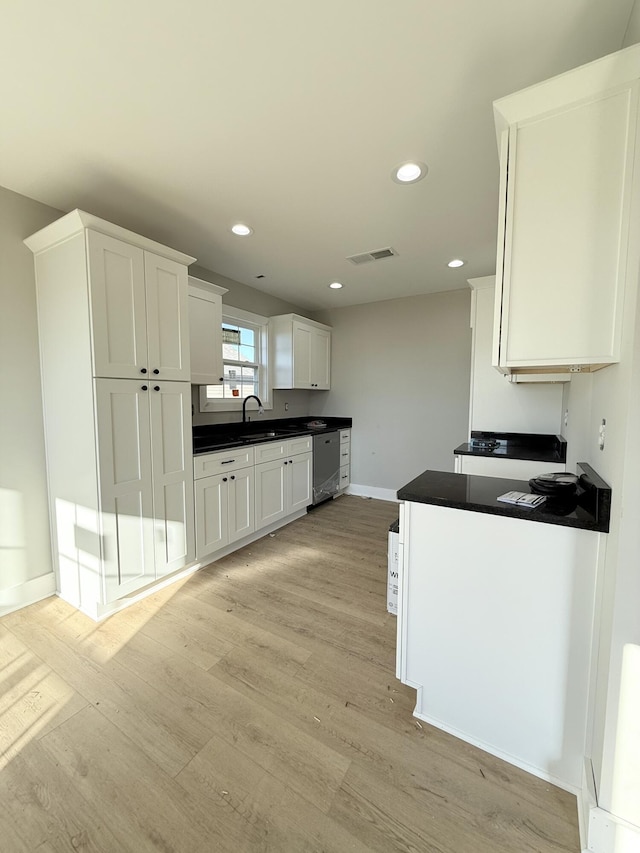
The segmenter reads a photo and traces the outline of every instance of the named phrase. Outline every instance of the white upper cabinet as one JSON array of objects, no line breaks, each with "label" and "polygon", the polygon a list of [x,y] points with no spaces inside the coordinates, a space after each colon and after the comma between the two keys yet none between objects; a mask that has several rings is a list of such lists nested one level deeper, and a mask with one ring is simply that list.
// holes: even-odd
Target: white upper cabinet
[{"label": "white upper cabinet", "polygon": [[191,384],[201,385],[221,384],[223,380],[222,328],[222,295],[228,291],[223,288],[189,276],[188,300],[189,304],[189,319]]},{"label": "white upper cabinet", "polygon": [[138,247],[100,232],[87,230],[89,279],[94,353],[94,374],[100,377],[137,378],[145,374],[166,380],[189,380],[188,320],[187,311],[187,272],[184,264],[144,251]]},{"label": "white upper cabinet", "polygon": [[634,195],[637,126],[638,78],[640,74],[640,47],[635,46],[498,101],[494,105],[501,160],[501,179],[493,362],[501,371],[572,368],[590,370],[618,361],[625,283],[628,272],[632,209]]},{"label": "white upper cabinet", "polygon": [[330,386],[331,329],[327,326],[294,314],[270,317],[271,342],[273,361],[274,389],[295,389],[328,390]]}]

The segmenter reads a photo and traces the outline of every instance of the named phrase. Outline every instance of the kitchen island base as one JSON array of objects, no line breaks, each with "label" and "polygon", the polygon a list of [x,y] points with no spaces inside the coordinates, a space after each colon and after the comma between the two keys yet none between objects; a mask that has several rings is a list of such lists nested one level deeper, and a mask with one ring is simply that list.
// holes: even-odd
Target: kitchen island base
[{"label": "kitchen island base", "polygon": [[596,639],[599,552],[603,550],[603,536],[595,532],[409,501],[400,505],[400,567],[397,671],[399,679],[418,690],[415,716],[572,792],[579,791],[587,738],[587,711],[592,680],[592,652]]}]

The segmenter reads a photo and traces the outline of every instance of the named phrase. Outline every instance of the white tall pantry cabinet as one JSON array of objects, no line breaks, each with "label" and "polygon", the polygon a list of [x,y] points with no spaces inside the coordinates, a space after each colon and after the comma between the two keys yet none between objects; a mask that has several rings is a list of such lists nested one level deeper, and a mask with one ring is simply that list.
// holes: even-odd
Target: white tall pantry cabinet
[{"label": "white tall pantry cabinet", "polygon": [[187,288],[187,267],[194,259],[77,209],[24,241],[35,254],[38,313],[53,556],[60,596],[96,620],[117,607],[119,601],[155,581],[195,560]]}]

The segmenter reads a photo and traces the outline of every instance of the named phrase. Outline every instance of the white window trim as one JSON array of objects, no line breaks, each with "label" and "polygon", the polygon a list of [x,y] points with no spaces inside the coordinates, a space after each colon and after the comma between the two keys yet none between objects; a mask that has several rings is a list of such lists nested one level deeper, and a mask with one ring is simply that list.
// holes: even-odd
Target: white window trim
[{"label": "white window trim", "polygon": [[[247,323],[259,327],[260,364],[259,375],[260,398],[265,410],[273,410],[273,402],[271,374],[269,359],[269,318],[229,306],[222,305],[223,322],[236,323],[240,325]],[[244,399],[219,399],[215,400],[207,398],[206,386],[200,386],[199,395],[199,409],[201,413],[242,411]]]}]

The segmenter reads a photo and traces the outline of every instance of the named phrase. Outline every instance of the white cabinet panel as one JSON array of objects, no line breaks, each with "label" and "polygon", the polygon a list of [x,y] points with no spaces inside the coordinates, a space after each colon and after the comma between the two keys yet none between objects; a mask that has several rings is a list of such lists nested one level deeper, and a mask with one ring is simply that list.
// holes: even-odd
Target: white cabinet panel
[{"label": "white cabinet panel", "polygon": [[187,271],[184,266],[169,259],[144,252],[147,311],[148,343],[148,357],[150,374],[164,380],[177,380],[190,381]]},{"label": "white cabinet panel", "polygon": [[141,249],[101,233],[89,231],[87,235],[93,342],[94,376],[102,377],[139,378],[142,369],[147,369],[147,333],[144,265],[144,253]]},{"label": "white cabinet panel", "polygon": [[184,266],[169,259],[151,254],[118,239],[98,232],[87,231],[94,351],[94,375],[103,377],[137,378],[144,374],[166,380],[190,380],[187,299],[187,274]]},{"label": "white cabinet panel", "polygon": [[311,343],[311,381],[312,387],[318,390],[326,390],[330,389],[330,353],[331,337],[330,332],[318,329],[315,329],[312,336]]},{"label": "white cabinet panel", "polygon": [[191,383],[199,385],[220,384],[223,380],[222,335],[222,298],[220,294],[191,285],[194,280],[190,278],[188,297]]},{"label": "white cabinet panel", "polygon": [[201,454],[194,457],[194,477],[197,479],[218,473],[234,471],[238,469],[253,466],[254,462],[254,447],[246,447],[244,448],[236,448],[210,453]]},{"label": "white cabinet panel", "polygon": [[279,460],[284,460],[288,453],[288,445],[286,441],[276,442],[268,442],[261,444],[255,446],[254,451],[256,464],[264,462]]},{"label": "white cabinet panel", "polygon": [[196,552],[199,559],[225,546],[228,542],[228,508],[226,480],[221,473],[214,476],[206,477],[195,481],[196,531]]},{"label": "white cabinet panel", "polygon": [[314,390],[326,390],[330,388],[330,370],[331,328],[295,314],[274,316],[270,320],[270,331],[272,354],[274,369],[274,388],[287,389],[300,388]]},{"label": "white cabinet panel", "polygon": [[287,476],[289,480],[288,509],[291,513],[304,509],[312,503],[313,473],[313,456],[312,451],[291,457],[288,461],[288,467]]},{"label": "white cabinet panel", "polygon": [[312,383],[311,353],[312,343],[312,331],[309,326],[295,321],[292,326],[293,344],[293,388],[306,388],[311,387]]},{"label": "white cabinet panel", "polygon": [[132,380],[96,380],[97,429],[100,446],[100,502],[102,513],[104,580],[106,601],[110,601],[134,591],[155,579],[153,532],[153,500],[152,467],[149,421],[149,388]]},{"label": "white cabinet panel", "polygon": [[287,467],[282,459],[261,463],[255,467],[255,495],[256,531],[284,517],[287,513],[285,478]]},{"label": "white cabinet panel", "polygon": [[629,246],[635,235],[630,218],[637,143],[638,67],[629,75],[632,63],[621,62],[618,53],[583,67],[497,101],[493,105],[500,142],[501,175],[495,320],[493,364],[505,372],[578,366],[593,369],[619,361],[625,278],[638,272],[627,267],[634,255]]},{"label": "white cabinet panel", "polygon": [[479,475],[511,479],[526,480],[544,473],[562,472],[566,470],[566,463],[556,463],[514,459],[499,459],[487,457],[471,456],[456,454],[456,473]]},{"label": "white cabinet panel", "polygon": [[[36,268],[47,453],[49,499],[53,532],[53,556],[60,596],[95,619],[111,611],[114,600],[128,596],[167,573],[183,567],[194,558],[194,535],[186,269],[192,258],[76,209],[25,240],[36,256]],[[63,315],[51,307],[63,305]]]},{"label": "white cabinet panel", "polygon": [[228,485],[228,514],[229,542],[235,542],[255,531],[255,474],[253,468],[246,468],[237,471],[229,476]]},{"label": "white cabinet panel", "polygon": [[350,468],[347,464],[347,466],[341,466],[340,469],[339,487],[341,491],[345,489],[349,486],[350,482]]},{"label": "white cabinet panel", "polygon": [[254,532],[255,526],[254,467],[248,467],[197,479],[195,485],[197,558],[201,559],[228,545]]},{"label": "white cabinet panel", "polygon": [[195,543],[191,451],[190,386],[188,382],[161,382],[150,387],[153,480],[154,486],[155,546],[156,573],[158,577],[180,568],[193,560],[195,556]]}]

